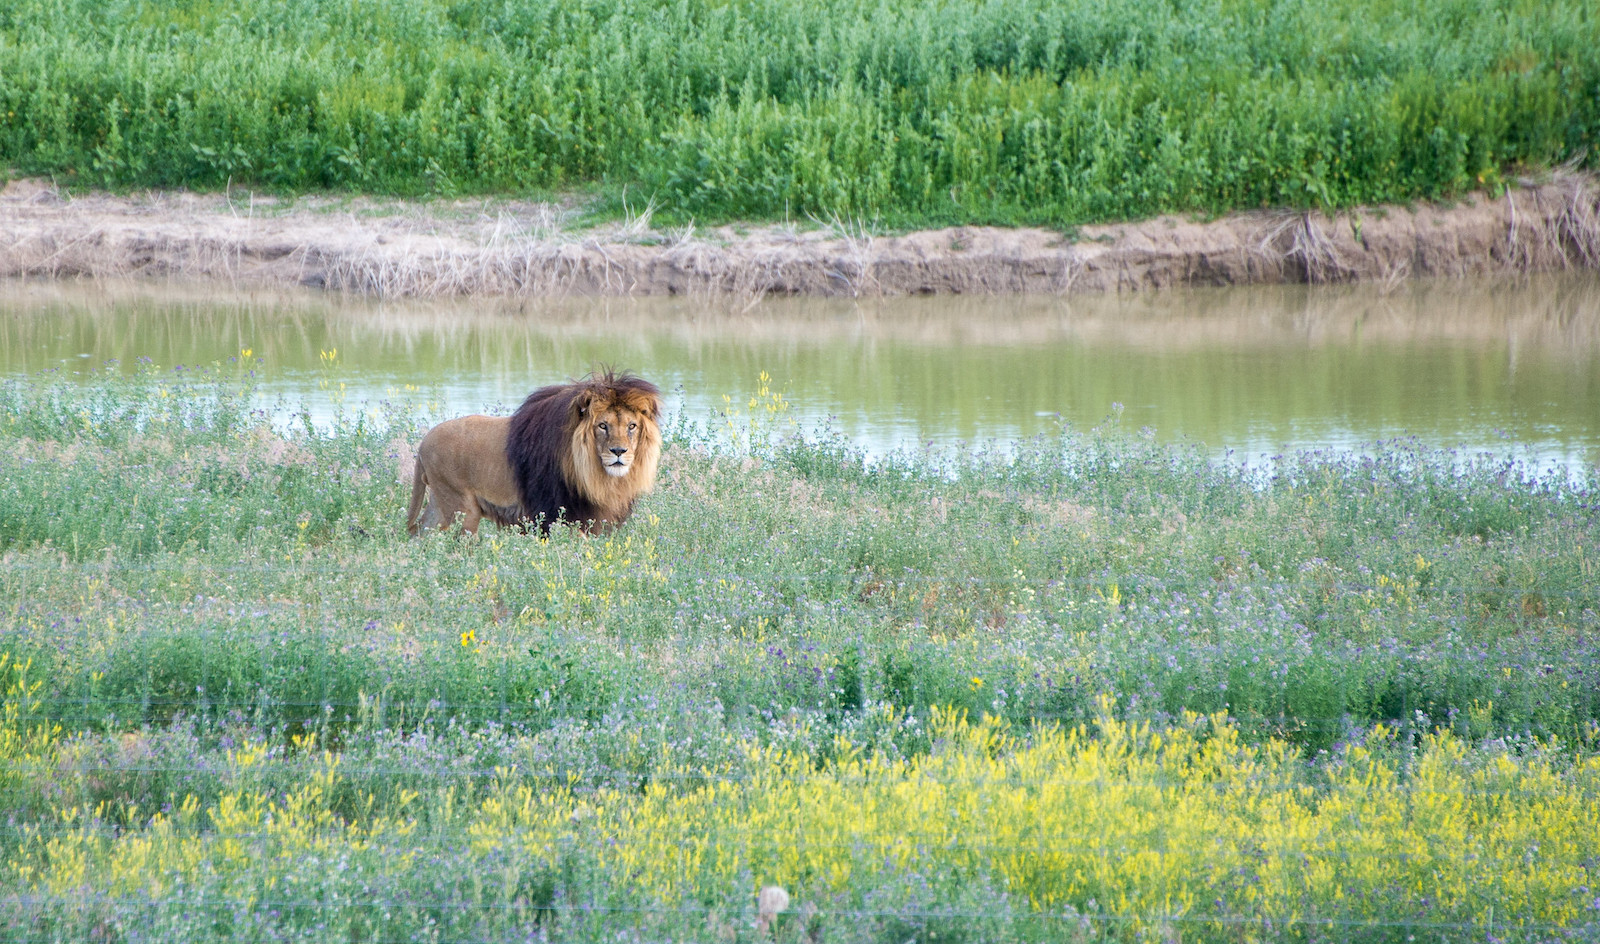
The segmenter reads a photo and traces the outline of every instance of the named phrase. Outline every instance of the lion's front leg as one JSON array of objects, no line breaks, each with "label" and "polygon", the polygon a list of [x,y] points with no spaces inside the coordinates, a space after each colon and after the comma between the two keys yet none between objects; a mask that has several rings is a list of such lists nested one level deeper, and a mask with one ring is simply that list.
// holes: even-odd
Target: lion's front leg
[{"label": "lion's front leg", "polygon": [[462,530],[464,534],[476,534],[479,524],[483,517],[479,506],[479,502],[475,496],[466,496],[459,514],[462,516]]}]

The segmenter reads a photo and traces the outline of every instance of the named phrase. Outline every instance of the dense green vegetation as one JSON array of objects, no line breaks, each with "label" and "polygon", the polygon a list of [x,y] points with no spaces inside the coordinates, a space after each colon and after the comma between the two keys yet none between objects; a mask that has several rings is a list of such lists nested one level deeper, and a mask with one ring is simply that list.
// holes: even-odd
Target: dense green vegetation
[{"label": "dense green vegetation", "polygon": [[739,0],[729,3],[651,0],[394,0],[107,2],[99,0],[19,0],[0,8],[0,159],[24,174],[48,173],[71,185],[330,188],[409,194],[597,189],[615,203],[657,201],[665,218],[856,216],[896,225],[947,222],[1039,222],[1058,225],[1175,211],[1207,213],[1268,205],[1333,207],[1444,196],[1500,183],[1510,173],[1600,156],[1600,16],[1587,0],[1428,0],[1424,3],[1278,0],[954,0]]},{"label": "dense green vegetation", "polygon": [[764,389],[704,423],[673,422],[661,487],[618,534],[405,539],[397,439],[415,439],[417,416],[404,406],[349,407],[330,429],[252,411],[245,363],[198,370],[154,368],[79,384],[47,376],[0,386],[0,694],[0,889],[0,926],[12,939],[497,940],[518,930],[587,941],[631,928],[647,939],[751,938],[756,886],[777,881],[796,897],[779,931],[845,940],[1249,939],[1551,939],[1557,926],[1592,930],[1600,781],[1600,481],[1531,477],[1515,463],[1394,446],[1373,456],[1303,454],[1266,473],[1242,471],[1113,427],[1032,440],[1008,456],[955,451],[866,459],[840,438],[786,426],[782,400]]}]

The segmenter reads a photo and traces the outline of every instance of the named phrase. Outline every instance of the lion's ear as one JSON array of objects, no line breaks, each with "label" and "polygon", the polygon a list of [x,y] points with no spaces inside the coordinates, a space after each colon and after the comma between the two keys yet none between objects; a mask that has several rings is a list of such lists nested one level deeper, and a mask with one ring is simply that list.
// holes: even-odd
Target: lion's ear
[{"label": "lion's ear", "polygon": [[570,405],[570,412],[571,418],[574,423],[586,415],[593,402],[594,397],[592,391],[579,389],[574,395]]}]

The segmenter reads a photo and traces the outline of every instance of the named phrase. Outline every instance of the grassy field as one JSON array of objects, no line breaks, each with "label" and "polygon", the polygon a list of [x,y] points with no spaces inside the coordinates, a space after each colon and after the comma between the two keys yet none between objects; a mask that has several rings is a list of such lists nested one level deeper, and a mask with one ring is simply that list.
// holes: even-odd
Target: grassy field
[{"label": "grassy field", "polygon": [[[0,810],[0,939],[35,941],[819,940],[838,941],[1589,940],[1600,924],[1600,479],[1534,478],[1514,463],[1393,446],[1371,456],[1288,456],[1273,474],[1242,471],[1111,425],[1023,443],[1009,456],[960,451],[867,458],[824,430],[797,431],[766,383],[718,416],[674,418],[660,488],[615,535],[405,540],[398,444],[415,438],[420,416],[404,405],[348,406],[331,428],[273,421],[250,407],[249,363],[159,369],[81,383],[47,375],[0,384]],[[792,905],[760,931],[756,888],[783,886]]]},{"label": "grassy field", "polygon": [[1342,0],[1313,4],[1289,0],[958,0],[737,0],[553,0],[515,4],[491,0],[328,0],[324,2],[17,0],[0,9],[0,163],[73,186],[264,187],[286,192],[331,189],[407,194],[596,192],[601,210],[655,205],[662,221],[844,217],[902,227],[962,222],[1073,224],[1175,211],[1209,214],[1264,205],[1325,208],[1456,195],[1572,160],[1594,167],[1600,151],[1600,18],[1587,0]]}]

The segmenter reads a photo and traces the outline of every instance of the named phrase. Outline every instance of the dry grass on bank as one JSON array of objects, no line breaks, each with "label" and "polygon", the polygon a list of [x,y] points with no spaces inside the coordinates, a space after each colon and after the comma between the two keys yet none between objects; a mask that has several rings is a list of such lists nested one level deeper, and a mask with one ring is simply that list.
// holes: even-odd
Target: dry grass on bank
[{"label": "dry grass on bank", "polygon": [[1096,292],[1199,285],[1373,281],[1394,285],[1409,277],[1487,275],[1600,267],[1600,188],[1592,176],[1562,172],[1551,181],[1443,206],[1381,207],[1330,215],[1319,212],[1252,212],[1201,223],[1176,217],[1085,227],[1068,238],[1049,230],[961,227],[888,235],[858,221],[834,218],[811,225],[653,229],[648,208],[618,223],[586,230],[567,229],[571,215],[548,203],[344,203],[329,200],[251,201],[245,214],[236,196],[184,194],[94,195],[70,198],[39,181],[14,181],[0,197],[0,276],[60,279],[146,277],[256,285],[307,285],[355,294],[396,298],[676,294],[716,296],[739,307],[769,294],[860,296],[935,293],[983,294]]}]

